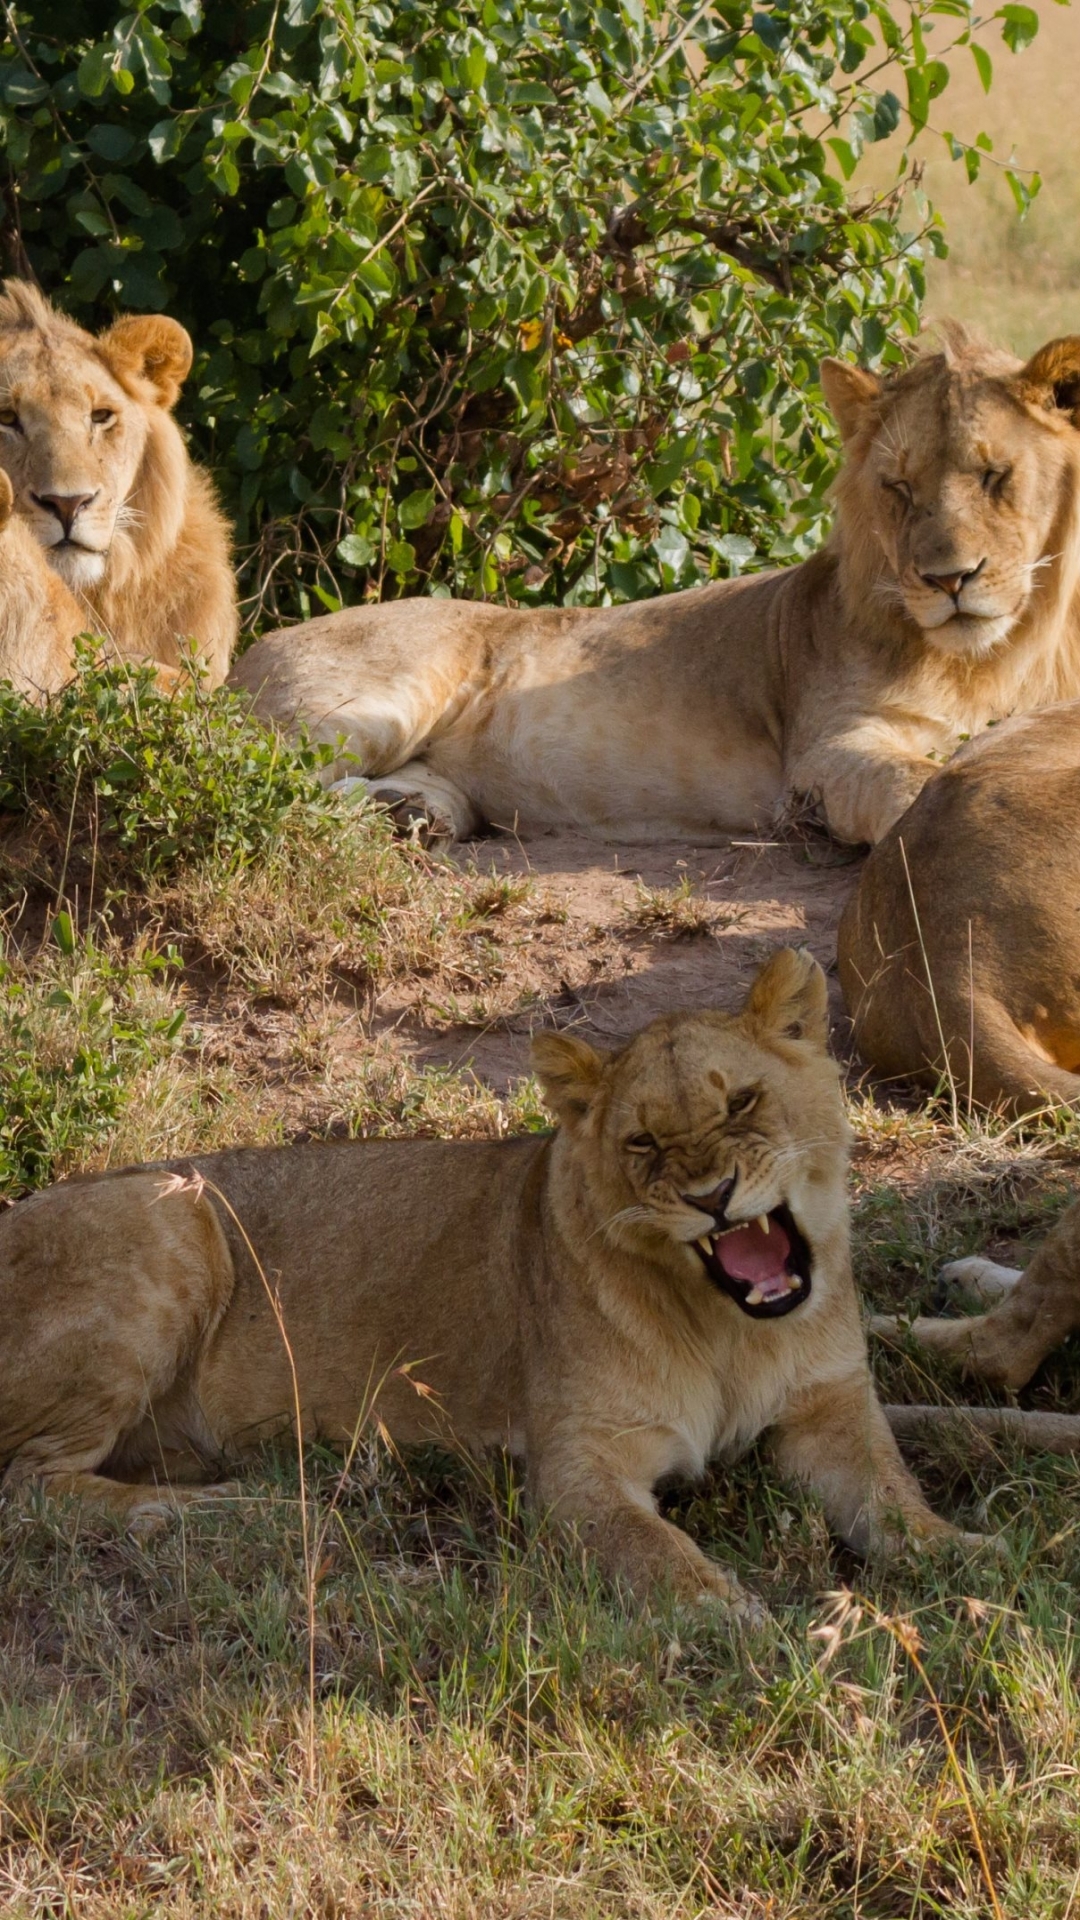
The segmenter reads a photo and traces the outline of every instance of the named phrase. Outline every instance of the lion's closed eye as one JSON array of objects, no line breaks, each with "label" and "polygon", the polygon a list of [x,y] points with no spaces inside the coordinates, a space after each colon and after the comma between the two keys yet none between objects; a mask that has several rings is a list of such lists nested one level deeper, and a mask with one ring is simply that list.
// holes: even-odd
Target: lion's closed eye
[{"label": "lion's closed eye", "polygon": [[733,1091],[728,1097],[727,1104],[728,1114],[733,1116],[749,1113],[757,1104],[761,1097],[762,1089],[758,1087],[749,1087]]}]

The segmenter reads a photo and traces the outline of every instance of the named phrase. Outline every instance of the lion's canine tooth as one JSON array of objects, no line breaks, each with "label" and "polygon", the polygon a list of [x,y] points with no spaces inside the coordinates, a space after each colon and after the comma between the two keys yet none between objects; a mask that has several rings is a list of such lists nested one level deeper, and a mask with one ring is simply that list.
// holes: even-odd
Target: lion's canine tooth
[{"label": "lion's canine tooth", "polygon": [[764,1296],[760,1287],[755,1285],[747,1295],[745,1304],[749,1306],[755,1306],[761,1304]]},{"label": "lion's canine tooth", "polygon": [[757,1216],[756,1225],[767,1237],[770,1231],[770,1225],[767,1213],[763,1213]]},{"label": "lion's canine tooth", "polygon": [[701,1236],[695,1243],[707,1254],[711,1255],[713,1251],[712,1244],[707,1236]]}]

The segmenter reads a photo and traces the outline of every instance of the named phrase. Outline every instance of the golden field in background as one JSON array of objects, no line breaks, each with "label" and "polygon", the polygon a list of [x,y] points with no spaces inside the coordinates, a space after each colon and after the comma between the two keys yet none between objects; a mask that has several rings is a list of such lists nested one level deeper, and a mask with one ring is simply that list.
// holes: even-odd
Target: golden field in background
[{"label": "golden field in background", "polygon": [[[1076,101],[1080,56],[1080,7],[1058,5],[1052,0],[1033,0],[1041,24],[1035,42],[1021,53],[1013,56],[1001,42],[998,22],[978,36],[993,60],[993,88],[985,95],[970,51],[958,48],[949,60],[953,76],[946,92],[931,107],[930,124],[913,149],[924,166],[924,189],[945,218],[949,258],[928,260],[927,320],[953,316],[975,325],[992,338],[1024,355],[1055,335],[1080,330],[1080,116]],[[895,138],[868,150],[855,179],[878,187],[892,182],[906,129],[903,120]],[[993,154],[984,158],[979,180],[969,186],[963,161],[953,161],[941,134],[947,131],[969,143],[982,131],[993,140]],[[1043,186],[1026,219],[1020,222],[1004,168],[1012,155],[1019,171],[1036,170]],[[939,58],[953,37],[957,23],[943,18],[929,44]]]}]

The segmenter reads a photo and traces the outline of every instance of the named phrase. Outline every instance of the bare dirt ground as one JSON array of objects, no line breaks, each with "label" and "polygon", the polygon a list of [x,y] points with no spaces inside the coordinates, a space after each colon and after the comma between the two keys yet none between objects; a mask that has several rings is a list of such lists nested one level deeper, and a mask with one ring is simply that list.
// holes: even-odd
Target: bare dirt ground
[{"label": "bare dirt ground", "polygon": [[[528,1037],[539,1024],[571,1025],[599,1045],[619,1045],[654,1016],[679,1008],[736,1008],[765,957],[778,945],[808,945],[828,973],[834,967],[837,924],[859,865],[817,866],[808,847],[745,839],[703,849],[682,843],[643,846],[608,844],[573,833],[545,833],[524,841],[502,836],[478,842],[463,852],[462,861],[505,882],[528,887],[499,931],[496,959],[488,943],[478,952],[476,970],[462,969],[450,995],[390,989],[375,1008],[369,1034],[407,1052],[418,1065],[468,1067],[500,1093],[527,1070]],[[834,977],[830,987],[841,1045],[846,1022]]]}]

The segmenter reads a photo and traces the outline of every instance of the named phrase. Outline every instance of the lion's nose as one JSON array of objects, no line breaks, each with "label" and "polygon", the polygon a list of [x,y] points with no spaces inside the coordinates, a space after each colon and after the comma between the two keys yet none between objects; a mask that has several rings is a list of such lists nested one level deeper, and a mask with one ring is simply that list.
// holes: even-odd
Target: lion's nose
[{"label": "lion's nose", "polygon": [[985,558],[974,567],[949,573],[940,573],[922,572],[921,577],[927,584],[943,592],[957,602],[966,584],[976,578],[985,564]]},{"label": "lion's nose", "polygon": [[718,1221],[724,1218],[728,1202],[734,1190],[736,1183],[736,1177],[732,1176],[722,1180],[710,1193],[694,1195],[685,1194],[681,1197],[687,1204],[713,1216]]},{"label": "lion's nose", "polygon": [[96,499],[99,489],[93,492],[71,495],[45,494],[32,494],[35,503],[51,513],[59,520],[66,538],[70,538],[74,523],[78,515]]}]

